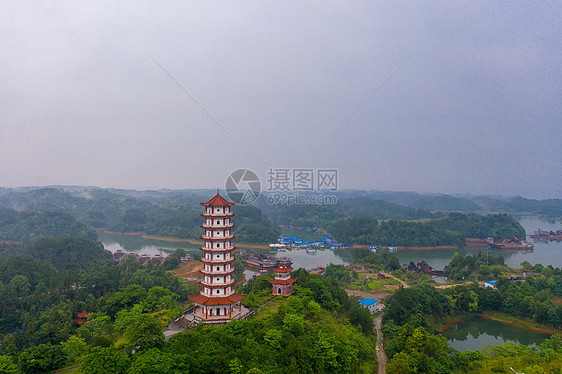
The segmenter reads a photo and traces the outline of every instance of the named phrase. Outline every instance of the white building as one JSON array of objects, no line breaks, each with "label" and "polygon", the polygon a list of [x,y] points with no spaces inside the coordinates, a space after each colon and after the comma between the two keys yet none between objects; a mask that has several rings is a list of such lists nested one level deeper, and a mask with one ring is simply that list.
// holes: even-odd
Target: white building
[{"label": "white building", "polygon": [[383,309],[382,308],[382,304],[381,306],[376,299],[370,298],[364,298],[359,301],[360,304],[365,307],[369,310],[371,314],[378,312]]}]

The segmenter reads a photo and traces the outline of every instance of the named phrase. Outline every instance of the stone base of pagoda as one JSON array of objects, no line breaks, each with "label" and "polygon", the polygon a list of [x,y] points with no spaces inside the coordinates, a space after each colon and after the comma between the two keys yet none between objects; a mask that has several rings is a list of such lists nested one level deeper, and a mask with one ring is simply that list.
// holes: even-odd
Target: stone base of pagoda
[{"label": "stone base of pagoda", "polygon": [[229,322],[233,319],[238,320],[242,320],[247,318],[252,315],[254,311],[247,308],[241,305],[241,308],[232,313],[231,317],[223,315],[211,316],[205,316],[205,313],[198,312],[194,312],[193,307],[183,313],[175,322],[181,326],[184,331],[195,327],[199,324],[211,325],[218,324],[225,324]]},{"label": "stone base of pagoda", "polygon": [[224,320],[227,321],[223,323],[229,322],[232,319],[238,319],[238,318],[242,313],[241,308],[240,310],[238,306],[236,306],[236,310],[233,310],[231,314],[223,315],[212,315],[214,316],[205,315],[205,313],[200,311],[194,313],[194,317],[204,323],[215,323],[218,321],[222,321]]}]

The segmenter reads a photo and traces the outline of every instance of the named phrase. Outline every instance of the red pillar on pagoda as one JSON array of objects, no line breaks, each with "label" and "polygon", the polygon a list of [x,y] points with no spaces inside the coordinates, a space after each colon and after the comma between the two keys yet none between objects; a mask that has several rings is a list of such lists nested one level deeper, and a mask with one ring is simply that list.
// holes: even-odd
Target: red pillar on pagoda
[{"label": "red pillar on pagoda", "polygon": [[278,267],[272,270],[276,273],[274,280],[268,280],[272,285],[272,295],[290,295],[292,292],[292,285],[296,282],[297,278],[290,278],[290,272],[294,269],[283,263],[280,263]]},{"label": "red pillar on pagoda", "polygon": [[235,281],[233,275],[235,271],[233,265],[235,259],[232,253],[234,249],[232,229],[236,226],[232,222],[233,214],[230,207],[236,204],[225,200],[217,191],[217,195],[207,202],[201,204],[206,208],[201,216],[205,218],[202,227],[204,232],[201,238],[204,243],[200,249],[203,253],[201,260],[203,267],[202,271],[203,279],[199,282],[202,287],[200,295],[189,297],[194,303],[194,315],[207,323],[225,323],[238,316],[241,312],[241,301],[245,296],[234,292]]}]

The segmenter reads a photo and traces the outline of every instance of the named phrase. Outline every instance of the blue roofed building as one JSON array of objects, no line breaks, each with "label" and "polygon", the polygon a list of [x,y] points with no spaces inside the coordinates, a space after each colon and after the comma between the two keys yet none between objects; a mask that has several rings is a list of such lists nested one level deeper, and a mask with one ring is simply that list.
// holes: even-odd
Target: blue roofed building
[{"label": "blue roofed building", "polygon": [[378,303],[378,300],[371,298],[364,298],[359,301],[360,304],[365,307],[369,310],[371,314],[375,313],[381,310],[382,310],[382,306]]},{"label": "blue roofed building", "polygon": [[496,289],[497,288],[496,285],[496,281],[494,280],[490,281],[484,281],[484,287],[488,287]]}]

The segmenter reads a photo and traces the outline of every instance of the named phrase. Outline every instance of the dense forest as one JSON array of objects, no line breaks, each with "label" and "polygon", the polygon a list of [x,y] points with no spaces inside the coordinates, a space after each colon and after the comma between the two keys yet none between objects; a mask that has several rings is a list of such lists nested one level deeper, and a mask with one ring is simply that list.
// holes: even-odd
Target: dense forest
[{"label": "dense forest", "polygon": [[36,242],[25,243],[20,245],[14,244],[0,244],[0,258],[7,257],[21,257],[30,256],[35,259],[47,261],[58,269],[66,269],[71,270],[84,269],[93,265],[110,265],[112,262],[112,254],[99,242],[78,237],[57,237],[55,238],[42,239]]},{"label": "dense forest", "polygon": [[[83,191],[66,191],[60,188],[45,188],[16,193],[7,193],[0,197],[0,206],[7,207],[0,212],[0,240],[27,241],[47,237],[66,235],[96,238],[96,233],[89,226],[116,232],[143,232],[152,235],[182,238],[198,238],[201,234],[201,201],[208,200],[210,195],[199,191],[195,193],[181,192],[145,192],[113,191],[98,189]],[[273,242],[279,234],[278,226],[265,216],[260,209],[252,206],[235,206],[237,233],[241,241],[252,243]]]},{"label": "dense forest", "polygon": [[[522,212],[561,217],[559,200],[533,200],[518,198],[501,200],[488,197],[455,197],[448,195],[424,195],[405,192],[345,191],[336,193],[337,205],[282,205],[268,204],[265,195],[260,197],[253,206],[236,206],[238,242],[265,243],[274,241],[280,231],[280,225],[323,229],[329,231],[342,241],[360,244],[372,244],[414,246],[463,245],[463,237],[487,238],[523,237],[524,230],[510,216],[493,214],[487,215],[452,213],[446,214],[438,212],[457,211],[469,212],[500,211],[513,213]],[[94,227],[116,232],[144,232],[151,235],[184,238],[198,238],[201,233],[200,202],[208,199],[215,192],[205,190],[183,191],[134,191],[91,188],[30,188],[21,190],[4,189],[0,197],[0,240],[31,241],[46,237],[65,235],[95,238]]]},{"label": "dense forest", "polygon": [[25,211],[19,212],[15,210],[7,208],[0,208],[0,240],[25,242],[34,241],[44,238],[60,236],[70,236],[81,237],[91,239],[96,239],[97,235],[95,231],[77,220],[70,214],[59,212],[37,212]]},{"label": "dense forest", "polygon": [[525,237],[525,231],[519,223],[509,216],[504,214],[498,214],[481,216],[473,214],[467,215],[459,213],[451,213],[443,217],[426,220],[421,222],[399,221],[379,221],[365,217],[359,218],[347,218],[339,220],[331,225],[330,231],[339,241],[361,244],[368,244],[412,246],[464,245],[467,237],[480,238],[490,237],[503,238]]},{"label": "dense forest", "polygon": [[[199,327],[165,341],[162,331],[172,319],[178,317],[189,296],[198,293],[198,289],[167,272],[161,265],[152,262],[140,267],[135,256],[126,256],[119,266],[103,264],[107,257],[98,251],[99,261],[82,261],[83,250],[92,243],[78,242],[76,238],[55,238],[36,243],[35,252],[28,246],[24,251],[26,255],[13,255],[23,250],[23,246],[3,244],[2,248],[4,256],[0,257],[0,333],[4,336],[0,341],[0,373],[30,373],[47,372],[66,367],[80,366],[80,371],[86,373],[171,373],[178,372],[201,373],[293,373],[297,372],[330,373],[373,372],[377,365],[374,351],[375,339],[370,313],[349,297],[334,278],[311,275],[301,269],[295,273],[298,279],[293,295],[287,298],[271,296],[271,286],[264,277],[249,282],[240,291],[249,294],[250,301],[260,297],[268,298],[268,307],[256,318],[214,327]],[[71,258],[67,263],[59,263],[49,247],[58,248]],[[77,314],[83,310],[90,312],[87,324],[76,324]]]}]

